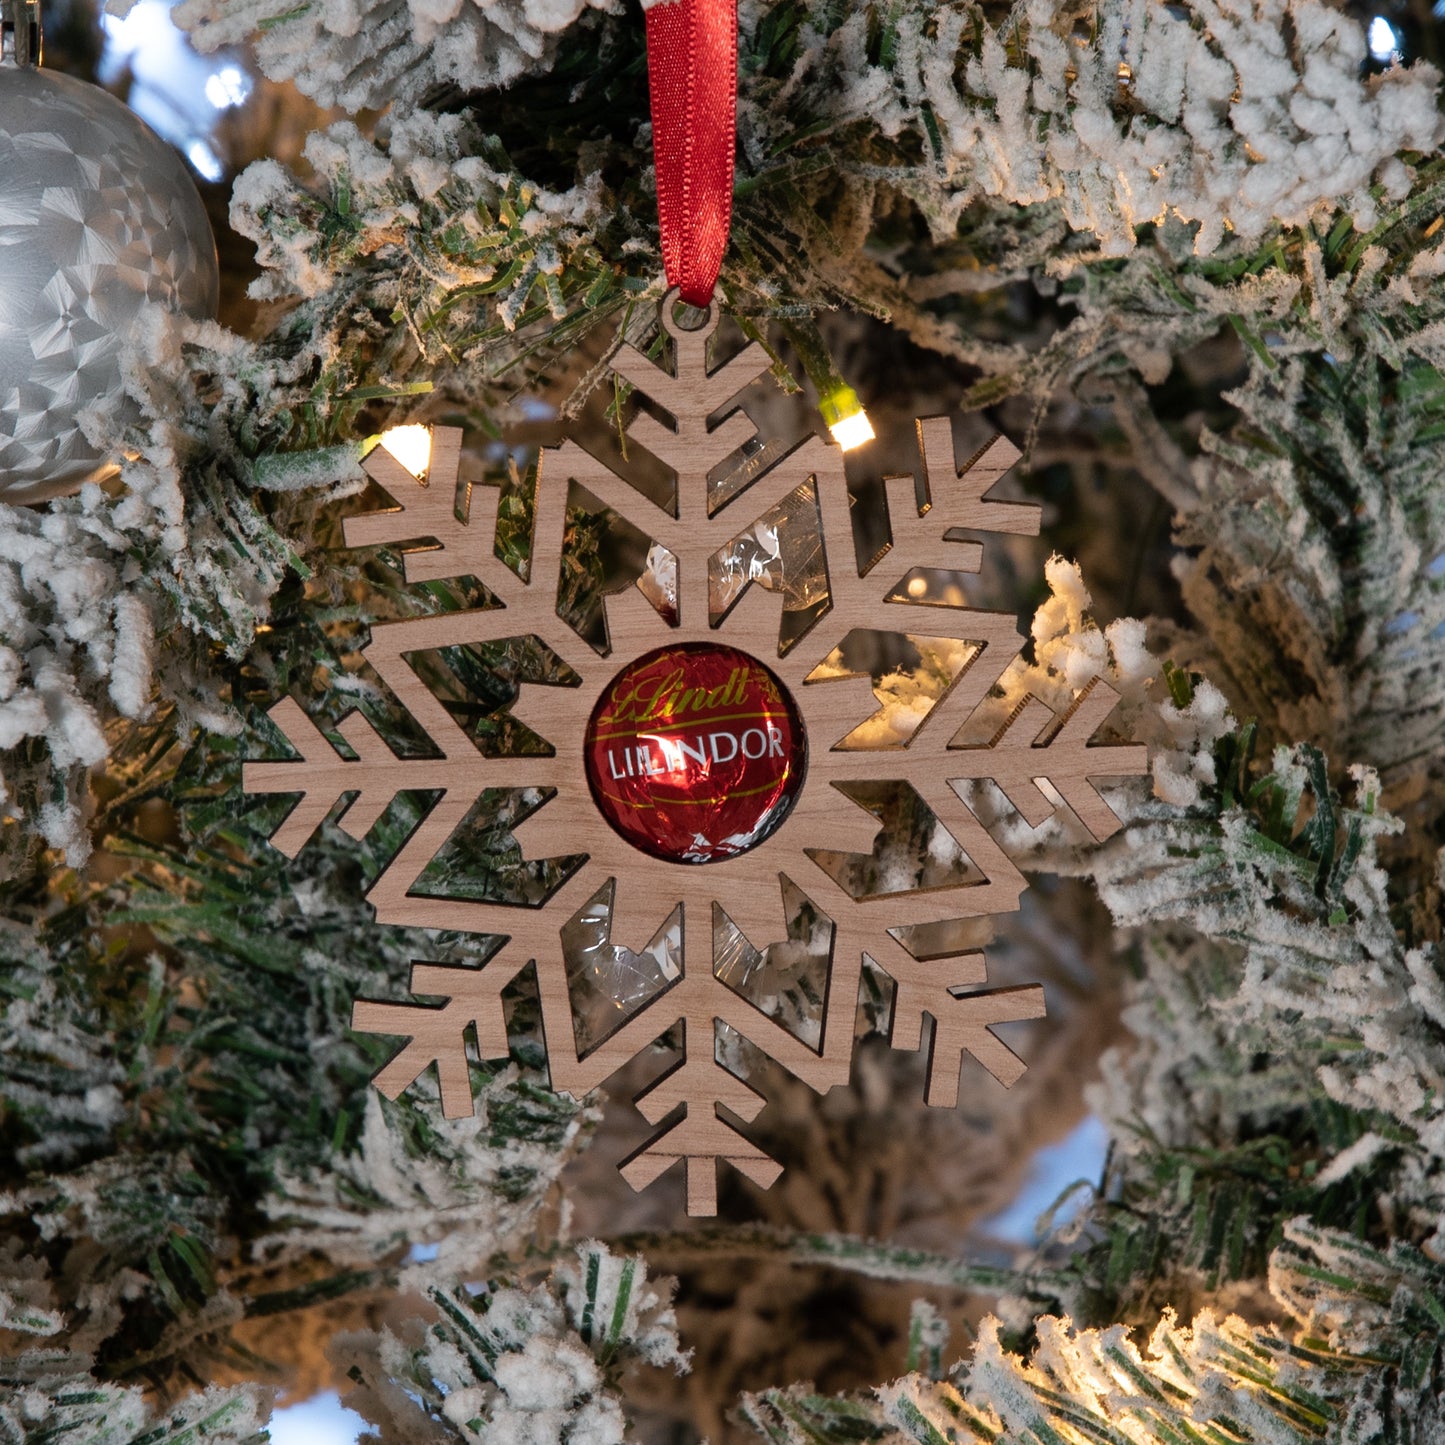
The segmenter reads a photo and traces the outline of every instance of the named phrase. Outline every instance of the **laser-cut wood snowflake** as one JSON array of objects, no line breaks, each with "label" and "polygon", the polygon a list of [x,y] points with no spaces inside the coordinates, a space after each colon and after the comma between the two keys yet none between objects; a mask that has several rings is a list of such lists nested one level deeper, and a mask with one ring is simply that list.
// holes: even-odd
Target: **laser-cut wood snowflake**
[{"label": "laser-cut wood snowflake", "polygon": [[[375,1081],[392,1098],[435,1063],[447,1117],[471,1113],[468,1032],[484,1059],[508,1054],[502,989],[534,960],[552,1084],[580,1097],[677,1024],[683,1030],[681,1059],[636,1100],[648,1122],[666,1125],[621,1167],[636,1189],[684,1159],[689,1213],[716,1212],[716,1161],[726,1160],[766,1188],[782,1168],[719,1113],[719,1105],[749,1123],[766,1100],[716,1059],[717,1026],[724,1023],[820,1093],[849,1078],[863,954],[895,980],[891,1044],[916,1050],[932,1027],[927,1102],[952,1107],[966,1055],[1008,1087],[1026,1067],[991,1028],[1044,1014],[1041,987],[989,989],[983,953],[919,960],[889,930],[1016,910],[1025,879],[950,783],[991,778],[1032,826],[1046,821],[1063,801],[1099,840],[1120,824],[1091,781],[1145,772],[1143,747],[1089,744],[1118,697],[1102,680],[1088,686],[1063,716],[1029,698],[985,747],[948,746],[1022,649],[1012,615],[930,602],[926,615],[896,587],[914,568],[977,571],[982,545],[948,538],[954,528],[1037,534],[1039,508],[986,497],[1020,454],[1002,437],[957,470],[946,418],[918,423],[929,501],[920,513],[912,477],[886,479],[892,546],[860,574],[840,450],[812,437],[770,465],[725,504],[709,511],[709,475],[757,434],[736,399],[770,364],[757,344],[710,372],[705,355],[718,315],[699,331],[681,330],[662,306],[676,361],[671,375],[625,344],[610,366],[675,419],[674,429],[641,412],[627,435],[676,473],[673,506],[659,507],[573,441],[542,454],[527,582],[494,555],[497,492],[474,487],[465,517],[456,514],[460,432],[437,427],[423,483],[378,447],[364,465],[398,507],[346,520],[347,546],[426,542],[404,551],[407,582],[474,575],[490,589],[499,606],[374,625],[364,656],[436,745],[437,759],[399,758],[358,712],[338,728],[356,758],[344,758],[290,697],[270,712],[301,759],[246,763],[243,784],[249,792],[302,794],[272,841],[291,857],[340,802],[339,825],[361,839],[400,792],[433,791],[437,799],[368,893],[379,923],[506,936],[484,968],[415,964],[412,991],[447,1000],[441,1006],[358,1000],[352,1028],[407,1039]],[[624,662],[665,644],[720,641],[762,660],[791,689],[809,737],[809,770],[794,807],[779,829],[749,852],[701,866],[649,858],[622,841],[596,809],[581,765],[584,728],[601,691]],[[606,598],[606,662],[557,615],[568,482],[576,482],[677,557],[678,624],[669,626],[635,586]],[[410,653],[537,635],[583,680],[573,689],[524,683],[510,712],[554,747],[553,757],[486,757],[410,666]],[[781,595],[751,584],[719,626],[710,617],[708,562],[759,518],[809,480],[815,487],[827,564],[829,611],[780,657]],[[540,907],[421,896],[411,890],[486,788],[549,788],[554,795],[514,829],[526,859],[588,855]],[[812,1048],[713,974],[714,909],[718,907],[757,949],[786,937],[783,876],[834,922],[820,1045]],[[681,908],[682,975],[591,1050],[580,1048],[559,930],[611,878],[611,942],[641,951]],[[872,852],[880,821],[838,786],[864,780],[914,787],[983,876],[948,888],[854,899],[814,858],[815,853]],[[973,644],[968,662],[904,747],[842,750],[836,745],[881,709],[868,676],[819,675],[820,666],[853,628],[888,626]]]}]

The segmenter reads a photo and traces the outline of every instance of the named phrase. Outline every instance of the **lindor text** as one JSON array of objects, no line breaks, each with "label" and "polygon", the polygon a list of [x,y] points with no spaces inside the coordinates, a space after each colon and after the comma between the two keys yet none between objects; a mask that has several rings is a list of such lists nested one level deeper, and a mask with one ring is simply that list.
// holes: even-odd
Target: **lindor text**
[{"label": "lindor text", "polygon": [[694,767],[706,769],[713,765],[730,762],[740,756],[749,760],[786,756],[782,731],[776,724],[769,723],[738,732],[719,730],[692,739],[654,736],[639,744],[607,749],[608,765],[613,779],[684,772]]}]

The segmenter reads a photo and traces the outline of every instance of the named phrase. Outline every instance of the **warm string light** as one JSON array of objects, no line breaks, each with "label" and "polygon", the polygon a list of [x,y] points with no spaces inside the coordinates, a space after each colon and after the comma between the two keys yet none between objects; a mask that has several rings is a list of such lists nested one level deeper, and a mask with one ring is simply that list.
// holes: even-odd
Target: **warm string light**
[{"label": "warm string light", "polygon": [[795,349],[804,372],[818,390],[820,411],[836,444],[844,451],[852,450],[874,439],[875,433],[857,394],[842,378],[816,325],[806,318],[784,322],[784,329]]},{"label": "warm string light", "polygon": [[842,450],[849,451],[874,439],[875,433],[860,400],[850,387],[839,385],[821,399],[820,410],[834,440]]},{"label": "warm string light", "polygon": [[390,428],[381,435],[379,442],[395,460],[416,478],[421,479],[429,468],[431,452],[431,429],[421,423]]},{"label": "warm string light", "polygon": [[836,443],[844,452],[853,449],[874,439],[875,433],[865,411],[860,407],[857,411],[829,425],[829,430]]}]

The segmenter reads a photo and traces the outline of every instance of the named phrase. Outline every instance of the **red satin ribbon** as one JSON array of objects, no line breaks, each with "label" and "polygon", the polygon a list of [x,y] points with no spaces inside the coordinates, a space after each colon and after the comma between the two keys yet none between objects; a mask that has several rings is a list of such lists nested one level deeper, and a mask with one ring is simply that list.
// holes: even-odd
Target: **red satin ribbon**
[{"label": "red satin ribbon", "polygon": [[668,281],[687,303],[704,308],[711,301],[730,229],[735,150],[737,70],[737,0],[663,0],[646,11],[647,48],[662,253]]}]

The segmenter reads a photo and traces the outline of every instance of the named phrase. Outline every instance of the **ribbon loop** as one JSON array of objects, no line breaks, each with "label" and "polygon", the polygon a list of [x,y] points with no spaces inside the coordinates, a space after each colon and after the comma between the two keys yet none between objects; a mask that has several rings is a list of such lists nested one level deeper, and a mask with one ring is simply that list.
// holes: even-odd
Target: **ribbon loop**
[{"label": "ribbon loop", "polygon": [[735,156],[737,69],[737,0],[657,0],[646,12],[648,67],[662,252],[667,279],[685,302],[701,308],[710,305],[729,235]]}]

